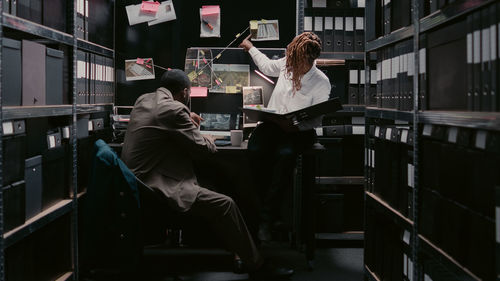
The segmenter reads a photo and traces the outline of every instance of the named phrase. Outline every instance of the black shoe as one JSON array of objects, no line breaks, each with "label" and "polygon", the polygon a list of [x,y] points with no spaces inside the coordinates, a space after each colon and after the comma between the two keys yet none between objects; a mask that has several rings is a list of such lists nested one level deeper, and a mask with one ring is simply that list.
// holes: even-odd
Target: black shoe
[{"label": "black shoe", "polygon": [[260,268],[256,270],[249,273],[250,279],[253,280],[270,280],[268,281],[281,280],[287,279],[290,277],[294,274],[294,270],[289,268],[279,267],[277,267],[268,262],[265,262]]}]

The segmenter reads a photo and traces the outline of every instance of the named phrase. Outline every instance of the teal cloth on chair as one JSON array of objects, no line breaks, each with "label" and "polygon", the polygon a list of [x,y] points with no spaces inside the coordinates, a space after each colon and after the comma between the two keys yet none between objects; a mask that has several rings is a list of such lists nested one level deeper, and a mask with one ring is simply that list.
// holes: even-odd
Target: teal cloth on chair
[{"label": "teal cloth on chair", "polygon": [[118,270],[124,272],[135,270],[139,264],[142,252],[141,212],[138,186],[136,177],[120,159],[116,153],[102,140],[97,140],[94,145],[94,151],[92,165],[86,194],[82,202],[83,238],[83,247],[80,247],[82,254],[84,267],[93,270],[102,268]]}]

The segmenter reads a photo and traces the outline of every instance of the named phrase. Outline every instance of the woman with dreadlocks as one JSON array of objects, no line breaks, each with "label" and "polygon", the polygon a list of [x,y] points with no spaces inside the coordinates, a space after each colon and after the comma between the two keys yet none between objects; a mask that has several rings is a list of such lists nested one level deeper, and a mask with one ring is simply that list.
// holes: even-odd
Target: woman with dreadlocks
[{"label": "woman with dreadlocks", "polygon": [[[321,125],[321,117],[313,120],[299,123],[299,130],[295,132],[286,132],[274,123],[266,122],[259,124],[252,133],[248,145],[248,151],[255,178],[259,181],[259,185],[261,201],[261,223],[259,234],[260,240],[271,240],[270,229],[278,229],[284,225],[279,217],[283,195],[286,188],[291,186],[296,155],[315,142],[316,135],[313,128]],[[311,32],[304,32],[293,39],[286,49],[286,57],[276,60],[272,60],[255,48],[248,37],[239,45],[248,52],[261,72],[269,76],[278,78],[267,108],[272,109],[279,113],[286,113],[302,109],[327,100],[331,89],[331,85],[326,75],[315,66],[315,60],[319,57],[321,50],[321,41],[318,36]]]}]

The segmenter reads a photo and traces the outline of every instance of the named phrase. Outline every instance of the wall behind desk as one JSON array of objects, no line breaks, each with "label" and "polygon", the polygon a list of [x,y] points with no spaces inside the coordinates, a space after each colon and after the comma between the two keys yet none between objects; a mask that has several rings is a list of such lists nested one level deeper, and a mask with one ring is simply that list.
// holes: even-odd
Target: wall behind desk
[{"label": "wall behind desk", "polygon": [[[296,0],[254,0],[250,1],[232,0],[173,0],[175,11],[177,16],[176,20],[156,25],[150,27],[145,23],[129,26],[125,6],[141,3],[137,0],[116,1],[115,35],[116,71],[117,91],[115,105],[133,105],[138,96],[153,91],[158,87],[160,78],[164,71],[160,69],[155,68],[156,80],[125,81],[124,68],[124,59],[130,59],[152,57],[155,64],[159,66],[184,69],[184,64],[186,49],[190,47],[224,47],[231,42],[236,34],[244,30],[249,25],[249,21],[255,19],[279,19],[280,41],[253,42],[255,46],[261,48],[284,48],[295,37],[296,15]],[[200,20],[199,10],[202,5],[220,5],[221,11],[221,38],[200,38]],[[237,47],[242,38],[231,46]]]}]

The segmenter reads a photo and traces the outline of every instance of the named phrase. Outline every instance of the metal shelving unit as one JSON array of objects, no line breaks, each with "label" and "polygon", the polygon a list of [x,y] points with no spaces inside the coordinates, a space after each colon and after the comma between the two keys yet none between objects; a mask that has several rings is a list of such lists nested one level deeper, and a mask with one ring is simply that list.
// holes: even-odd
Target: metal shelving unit
[{"label": "metal shelving unit", "polygon": [[[75,8],[76,0],[68,2],[68,30],[72,30],[72,34],[65,33],[37,23],[6,13],[0,12],[0,38],[5,35],[30,39],[38,38],[44,42],[66,45],[71,51],[67,53],[71,66],[69,76],[70,93],[74,102],[72,104],[60,105],[32,106],[1,106],[1,94],[0,98],[0,123],[7,120],[37,118],[60,116],[66,116],[72,121],[68,121],[72,128],[70,139],[72,166],[72,179],[69,198],[60,201],[29,219],[24,224],[4,233],[3,200],[3,189],[0,188],[0,281],[6,280],[5,271],[5,249],[17,243],[22,243],[24,239],[55,221],[65,216],[70,216],[71,241],[68,246],[67,252],[71,252],[71,269],[56,279],[57,281],[78,280],[79,276],[78,262],[78,201],[85,193],[78,194],[77,131],[76,127],[78,115],[83,114],[90,114],[102,112],[112,112],[114,104],[76,104],[76,77],[77,61],[76,54],[78,49],[113,58],[115,54],[114,50],[94,43],[79,39],[75,36],[76,32],[76,24],[77,13]],[[0,184],[2,179],[2,168],[4,164],[2,157],[2,130],[0,130]],[[0,3],[0,11],[4,11],[2,5],[5,1]],[[0,79],[2,72],[0,59]],[[2,41],[0,40],[0,53]]]},{"label": "metal shelving unit", "polygon": [[438,26],[440,26],[452,20],[465,14],[480,8],[491,3],[495,2],[495,0],[474,0],[470,1],[457,1],[454,3],[449,5],[443,9],[439,10],[432,14],[420,19],[420,33],[426,32]]},{"label": "metal shelving unit", "polygon": [[422,124],[436,124],[450,126],[466,127],[471,128],[489,130],[500,131],[500,112],[461,112],[439,111],[424,111],[418,113],[418,122]]},{"label": "metal shelving unit", "polygon": [[[413,211],[410,220],[402,215],[377,196],[365,190],[366,200],[374,202],[378,209],[390,218],[396,218],[399,223],[406,224],[411,231],[411,256],[414,266],[412,279],[416,281],[429,280],[425,277],[424,266],[437,267],[437,274],[444,278],[432,277],[441,280],[482,280],[480,278],[431,241],[419,233],[419,194],[422,190],[419,181],[419,167],[420,163],[419,152],[421,134],[419,129],[421,125],[429,124],[453,127],[471,128],[477,130],[500,131],[500,112],[430,111],[419,111],[419,95],[413,95],[413,111],[400,111],[392,109],[366,107],[366,117],[376,119],[399,120],[406,121],[413,126],[413,147],[412,151],[413,161]],[[412,25],[400,29],[385,36],[366,43],[366,51],[370,52],[390,45],[407,38],[413,38],[414,59],[414,73],[419,73],[420,61],[420,53],[419,38],[421,34],[443,26],[458,18],[498,1],[486,0],[455,1],[444,8],[420,19],[419,12],[420,0],[412,0]],[[378,280],[377,275],[365,266],[365,276],[367,280]],[[413,75],[413,93],[419,93],[419,75]],[[368,53],[365,53],[365,69],[369,71],[368,60]],[[368,149],[368,134],[365,139],[365,144]],[[476,215],[481,215],[473,210],[468,210]],[[365,165],[365,174],[369,171]],[[443,196],[442,200],[450,200]],[[369,94],[365,90],[365,97]]]},{"label": "metal shelving unit", "polygon": [[63,200],[44,211],[43,211],[25,222],[24,224],[8,232],[3,234],[4,242],[4,247],[8,247],[17,242],[41,228],[45,226],[51,222],[72,211],[73,209],[72,199],[66,199],[68,200]]},{"label": "metal shelving unit", "polygon": [[50,28],[34,22],[11,15],[6,13],[1,13],[3,14],[2,21],[2,25],[7,28],[18,31],[21,31],[33,35],[45,38],[55,42],[62,43],[68,45],[73,45],[73,36],[69,34]]},{"label": "metal shelving unit", "polygon": [[364,58],[364,53],[362,52],[355,52],[351,53],[347,52],[322,52],[319,58],[322,59],[328,59],[347,60],[363,60]]},{"label": "metal shelving unit", "polygon": [[370,52],[375,50],[395,43],[411,37],[415,34],[415,30],[413,25],[405,27],[404,27],[389,34],[371,41],[366,42],[365,51]]},{"label": "metal shelving unit", "polygon": [[413,121],[413,115],[414,115],[412,111],[403,111],[392,109],[381,108],[367,107],[366,110],[366,117],[371,118],[388,119],[393,120],[397,120],[406,121],[412,123]]}]

